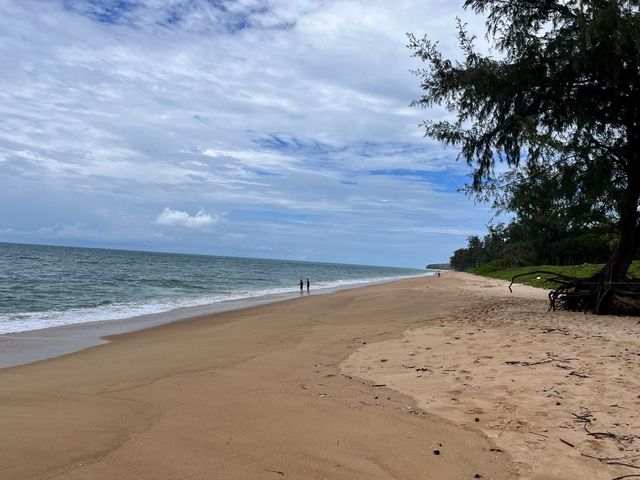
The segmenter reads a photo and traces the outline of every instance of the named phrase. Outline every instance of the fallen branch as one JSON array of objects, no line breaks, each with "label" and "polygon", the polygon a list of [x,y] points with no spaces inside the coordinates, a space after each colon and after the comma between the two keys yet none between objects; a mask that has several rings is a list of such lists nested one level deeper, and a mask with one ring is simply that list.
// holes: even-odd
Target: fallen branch
[{"label": "fallen branch", "polygon": [[540,361],[531,362],[525,361],[506,361],[505,364],[510,365],[515,365],[530,366],[544,364],[552,362],[556,360],[552,358],[553,359],[547,359]]}]

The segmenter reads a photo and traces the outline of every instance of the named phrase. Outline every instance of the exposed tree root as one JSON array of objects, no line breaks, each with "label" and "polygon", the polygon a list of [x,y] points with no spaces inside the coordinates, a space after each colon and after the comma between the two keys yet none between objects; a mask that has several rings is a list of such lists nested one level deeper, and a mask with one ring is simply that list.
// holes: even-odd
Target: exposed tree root
[{"label": "exposed tree root", "polygon": [[640,315],[640,280],[630,280],[623,282],[606,282],[600,274],[587,278],[575,278],[542,269],[513,276],[509,288],[510,292],[516,278],[538,274],[551,275],[544,282],[560,285],[549,291],[549,310],[590,311],[595,314]]}]

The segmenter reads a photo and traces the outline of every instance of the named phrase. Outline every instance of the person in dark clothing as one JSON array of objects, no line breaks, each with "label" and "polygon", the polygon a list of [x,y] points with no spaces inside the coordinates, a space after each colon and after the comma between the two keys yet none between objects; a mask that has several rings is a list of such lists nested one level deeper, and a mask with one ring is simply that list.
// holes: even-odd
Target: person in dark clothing
[{"label": "person in dark clothing", "polygon": [[304,293],[303,292],[304,283],[302,279],[300,279],[299,285],[300,289],[300,293]]},{"label": "person in dark clothing", "polygon": [[306,285],[307,293],[310,293],[310,283],[308,277],[306,280]]}]

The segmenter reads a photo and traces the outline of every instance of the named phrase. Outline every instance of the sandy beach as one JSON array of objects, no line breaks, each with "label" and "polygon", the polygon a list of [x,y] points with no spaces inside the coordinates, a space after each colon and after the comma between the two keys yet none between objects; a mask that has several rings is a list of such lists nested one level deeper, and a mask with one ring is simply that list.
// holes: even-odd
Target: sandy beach
[{"label": "sandy beach", "polygon": [[447,419],[458,425],[479,430],[512,457],[517,469],[517,477],[524,480],[640,478],[640,376],[637,367],[640,362],[640,322],[634,317],[596,316],[571,312],[547,312],[546,291],[516,284],[512,294],[507,293],[506,283],[454,272],[441,285],[428,284],[429,290],[449,288],[468,298],[469,305],[429,319],[419,328],[407,330],[401,338],[370,344],[354,353],[343,365],[343,373],[382,383],[413,398],[424,411]]},{"label": "sandy beach", "polygon": [[546,312],[545,291],[519,286],[509,295],[505,283],[450,272],[440,278],[426,277],[302,298],[175,323],[111,337],[109,343],[50,360],[0,370],[0,477],[11,479],[200,479],[204,478],[239,479],[299,478],[304,479],[607,479],[640,472],[628,465],[638,464],[638,372],[634,368],[640,360],[638,319]]}]

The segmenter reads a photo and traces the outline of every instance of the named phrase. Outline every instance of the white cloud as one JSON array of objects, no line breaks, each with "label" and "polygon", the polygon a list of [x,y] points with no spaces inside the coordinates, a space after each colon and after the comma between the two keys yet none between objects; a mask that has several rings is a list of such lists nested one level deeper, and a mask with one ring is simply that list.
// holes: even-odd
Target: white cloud
[{"label": "white cloud", "polygon": [[183,227],[191,229],[203,229],[215,225],[219,219],[217,216],[213,216],[201,209],[197,211],[196,215],[191,215],[185,211],[173,210],[169,207],[166,207],[157,217],[154,223],[164,226],[177,227]]},{"label": "white cloud", "polygon": [[[447,114],[407,108],[408,103],[419,96],[418,80],[407,71],[417,66],[406,47],[405,32],[427,33],[449,51],[457,44],[454,16],[465,16],[458,3],[447,0],[224,0],[132,0],[128,2],[0,0],[0,57],[4,60],[0,86],[0,212],[3,227],[38,234],[37,241],[80,237],[71,230],[37,232],[41,225],[84,225],[101,235],[116,231],[124,246],[129,238],[146,247],[248,255],[268,243],[276,257],[296,258],[302,245],[326,235],[322,259],[376,263],[389,246],[373,246],[372,238],[397,240],[403,231],[407,252],[421,264],[429,231],[441,231],[460,247],[455,232],[462,221],[466,230],[481,230],[490,214],[476,209],[461,195],[453,192],[466,165],[454,162],[454,153],[421,136],[420,121]],[[184,227],[163,230],[162,243],[145,227],[151,218],[158,225]],[[446,258],[452,245],[440,241],[434,260]],[[106,207],[130,215],[130,221],[117,214],[94,215]],[[227,211],[224,223],[206,211]],[[164,207],[188,200],[182,211]],[[242,237],[244,251],[235,250]]]}]

